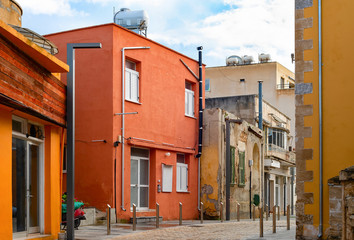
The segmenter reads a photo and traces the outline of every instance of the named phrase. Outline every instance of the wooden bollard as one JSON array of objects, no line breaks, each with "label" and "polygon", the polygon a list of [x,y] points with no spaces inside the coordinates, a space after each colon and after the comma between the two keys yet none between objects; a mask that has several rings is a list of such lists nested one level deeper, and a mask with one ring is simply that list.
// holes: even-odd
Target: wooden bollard
[{"label": "wooden bollard", "polygon": [[253,220],[254,222],[256,217],[256,213],[255,209],[256,209],[254,204],[252,204],[253,210]]},{"label": "wooden bollard", "polygon": [[278,210],[277,214],[278,216],[278,222],[280,219],[280,206],[277,206]]},{"label": "wooden bollard", "polygon": [[259,207],[260,221],[260,237],[263,237],[263,208],[261,207]]},{"label": "wooden bollard", "polygon": [[274,204],[273,209],[273,233],[276,233],[276,208],[277,208]]},{"label": "wooden bollard", "polygon": [[182,204],[183,203],[179,202],[179,225],[182,225]]},{"label": "wooden bollard", "polygon": [[266,221],[268,221],[269,214],[268,216],[269,212],[269,208],[267,204],[265,205],[266,207],[265,206],[266,215],[265,213],[266,217]]},{"label": "wooden bollard", "polygon": [[136,231],[136,206],[137,205],[133,204],[133,231]]},{"label": "wooden bollard", "polygon": [[156,228],[159,228],[159,205],[160,204],[156,203]]},{"label": "wooden bollard", "polygon": [[241,204],[237,203],[237,221],[240,221],[240,205]]},{"label": "wooden bollard", "polygon": [[201,201],[200,206],[201,206],[200,213],[200,219],[202,225],[203,223],[203,204]]},{"label": "wooden bollard", "polygon": [[108,208],[107,209],[107,235],[110,235],[111,233],[111,215],[110,217],[111,211],[110,212],[111,208],[109,204],[107,204]]},{"label": "wooden bollard", "polygon": [[222,223],[223,221],[223,202],[221,202],[220,205],[220,217]]},{"label": "wooden bollard", "polygon": [[287,230],[290,230],[290,205],[288,205],[287,208]]}]

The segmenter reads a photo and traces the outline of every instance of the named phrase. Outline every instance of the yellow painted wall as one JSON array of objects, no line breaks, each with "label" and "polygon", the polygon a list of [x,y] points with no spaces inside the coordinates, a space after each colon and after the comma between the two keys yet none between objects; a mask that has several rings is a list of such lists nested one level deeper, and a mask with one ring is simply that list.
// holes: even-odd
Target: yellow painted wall
[{"label": "yellow painted wall", "polygon": [[12,191],[11,187],[12,181],[12,162],[11,158],[12,136],[12,122],[11,113],[7,111],[0,108],[0,163],[1,161],[0,174],[1,178],[0,185],[0,193],[2,193],[0,199],[0,223],[0,239],[12,239],[12,197],[11,193]]},{"label": "yellow painted wall", "polygon": [[[327,183],[328,179],[338,175],[340,170],[350,166],[354,165],[354,150],[353,145],[354,128],[352,127],[354,115],[354,103],[353,92],[354,86],[353,75],[354,31],[352,17],[352,12],[354,8],[354,1],[350,0],[343,0],[341,1],[322,1],[323,49],[323,160],[324,167],[323,170],[323,204],[324,216],[323,220],[324,234],[327,227],[328,229],[329,215],[328,188]],[[312,138],[305,138],[304,145],[305,149],[313,149],[313,160],[306,161],[306,170],[313,171],[313,182],[305,182],[305,192],[313,192],[314,196],[314,204],[309,204],[305,205],[305,214],[313,215],[313,222],[316,229],[319,224],[319,125],[318,84],[318,27],[317,1],[314,1],[313,7],[305,8],[304,13],[305,18],[313,18],[313,28],[304,29],[304,39],[313,39],[313,49],[304,51],[304,61],[313,61],[313,71],[304,73],[304,83],[313,83],[313,93],[304,95],[304,104],[313,105],[313,115],[304,118],[304,123],[305,127],[312,127]]]}]

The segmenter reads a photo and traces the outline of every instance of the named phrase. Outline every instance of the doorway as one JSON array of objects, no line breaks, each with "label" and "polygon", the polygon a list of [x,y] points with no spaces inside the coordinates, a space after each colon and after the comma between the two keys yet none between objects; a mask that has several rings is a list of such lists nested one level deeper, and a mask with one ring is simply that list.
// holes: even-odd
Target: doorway
[{"label": "doorway", "polygon": [[138,210],[147,210],[149,206],[149,150],[136,148],[131,148],[131,208],[135,204]]}]

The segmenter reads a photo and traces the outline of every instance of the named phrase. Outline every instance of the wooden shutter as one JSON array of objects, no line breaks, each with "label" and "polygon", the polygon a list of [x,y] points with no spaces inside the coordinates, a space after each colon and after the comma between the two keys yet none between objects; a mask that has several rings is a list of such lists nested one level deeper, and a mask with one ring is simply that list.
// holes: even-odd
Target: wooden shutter
[{"label": "wooden shutter", "polygon": [[241,186],[245,186],[245,152],[243,152],[239,151],[239,181],[238,185]]},{"label": "wooden shutter", "polygon": [[188,189],[188,166],[187,164],[177,163],[177,191],[187,191]]},{"label": "wooden shutter", "polygon": [[231,173],[231,184],[235,184],[235,174],[236,176],[235,171],[235,147],[231,146],[230,148],[231,162],[230,160],[231,167],[230,165]]},{"label": "wooden shutter", "polygon": [[172,192],[172,188],[173,170],[173,166],[169,165],[162,164],[162,191],[165,192]]}]

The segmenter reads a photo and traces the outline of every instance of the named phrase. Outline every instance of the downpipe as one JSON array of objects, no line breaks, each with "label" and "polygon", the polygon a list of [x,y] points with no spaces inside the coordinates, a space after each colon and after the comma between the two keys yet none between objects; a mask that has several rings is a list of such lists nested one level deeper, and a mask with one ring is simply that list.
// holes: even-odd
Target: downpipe
[{"label": "downpipe", "polygon": [[122,101],[122,113],[121,111],[122,119],[122,126],[121,130],[122,138],[121,147],[122,145],[121,158],[121,204],[121,208],[123,211],[127,211],[124,207],[124,165],[125,159],[124,161],[125,147],[125,121],[124,117],[125,109],[125,50],[133,50],[146,49],[150,49],[150,47],[125,47],[121,49],[122,53]]},{"label": "downpipe", "polygon": [[199,123],[198,128],[199,126],[198,135],[198,154],[194,157],[198,158],[198,210],[200,210],[200,200],[201,198],[200,193],[201,195],[200,189],[201,185],[200,180],[201,175],[200,172],[200,158],[202,154],[202,143],[203,123],[203,87],[202,64],[202,52],[203,48],[204,47],[201,46],[197,47],[198,52],[199,68]]},{"label": "downpipe", "polygon": [[319,50],[318,48],[319,54],[319,77],[318,75],[319,81],[319,175],[320,173],[319,180],[319,195],[320,193],[319,200],[319,231],[318,238],[321,239],[323,235],[323,127],[322,123],[323,123],[322,100],[322,0],[318,0],[318,36]]}]

